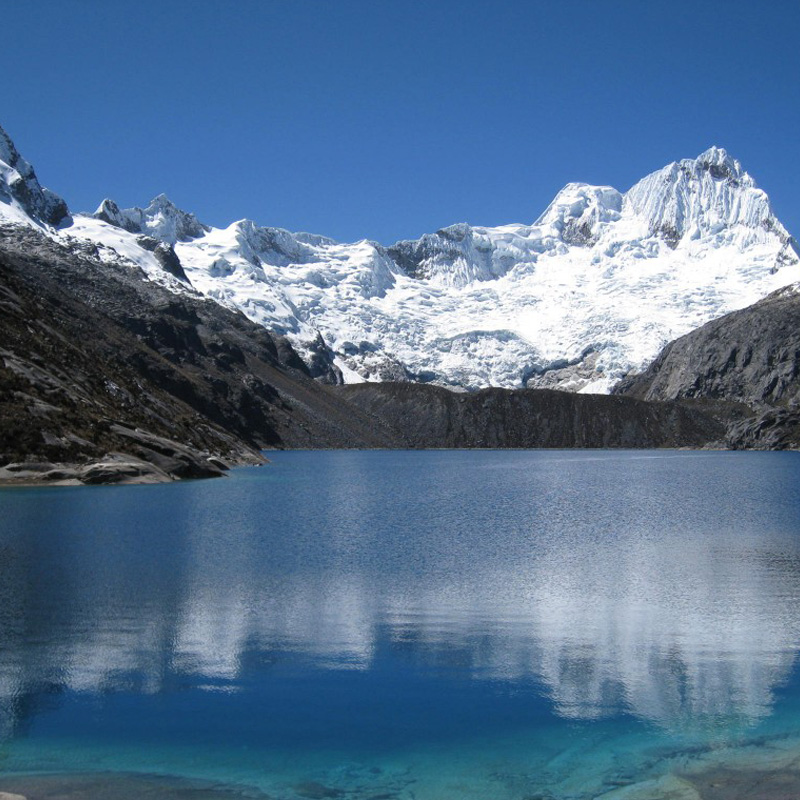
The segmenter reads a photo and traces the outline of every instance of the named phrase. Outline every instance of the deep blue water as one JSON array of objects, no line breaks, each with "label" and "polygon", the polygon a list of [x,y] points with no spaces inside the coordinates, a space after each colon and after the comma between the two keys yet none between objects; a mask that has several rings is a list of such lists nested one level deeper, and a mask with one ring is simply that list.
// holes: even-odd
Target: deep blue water
[{"label": "deep blue water", "polygon": [[720,764],[758,766],[759,759],[800,752],[800,455],[783,453],[557,451],[360,452],[275,453],[269,466],[234,471],[228,479],[161,486],[0,490],[0,776],[18,773],[119,771],[199,778],[252,787],[291,800],[325,790],[344,798],[589,798],[628,784]]}]

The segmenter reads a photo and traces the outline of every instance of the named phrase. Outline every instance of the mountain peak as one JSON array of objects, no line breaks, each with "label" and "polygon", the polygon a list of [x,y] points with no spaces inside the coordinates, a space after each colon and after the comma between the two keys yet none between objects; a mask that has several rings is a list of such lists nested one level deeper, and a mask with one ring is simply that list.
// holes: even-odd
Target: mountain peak
[{"label": "mountain peak", "polygon": [[730,163],[734,163],[738,165],[739,162],[732,158],[728,153],[726,149],[716,145],[712,145],[695,159],[696,162],[705,163],[714,163],[719,164]]},{"label": "mountain peak", "polygon": [[146,210],[149,212],[161,210],[172,212],[177,212],[183,214],[187,213],[180,210],[169,198],[165,193],[161,193],[151,199],[151,200]]},{"label": "mountain peak", "polygon": [[192,214],[180,209],[162,192],[152,199],[146,208],[135,207],[128,209],[121,209],[113,200],[105,199],[92,216],[133,233],[143,233],[167,244],[172,245],[179,241],[189,241],[202,235],[211,229],[202,223]]},{"label": "mountain peak", "polygon": [[23,177],[25,172],[25,166],[30,173],[31,169],[30,165],[22,159],[15,147],[13,142],[4,129],[0,126],[0,160],[12,168],[18,170]]},{"label": "mountain peak", "polygon": [[724,148],[713,145],[698,156],[693,162],[696,168],[702,171],[708,171],[714,179],[726,179],[734,181],[747,181],[748,185],[755,186],[755,182],[743,169],[739,161],[731,156]]},{"label": "mountain peak", "polygon": [[66,203],[61,197],[41,186],[31,165],[20,155],[8,134],[0,126],[0,204],[11,206],[18,210],[14,214],[21,212],[37,222],[57,226],[69,213]]},{"label": "mountain peak", "polygon": [[685,159],[672,163],[642,179],[626,193],[625,198],[630,208],[648,224],[650,233],[659,236],[675,248],[686,234],[692,238],[711,236],[735,237],[741,235],[748,241],[760,235],[758,231],[775,230],[784,240],[788,240],[788,234],[772,213],[767,195],[757,187],[755,181],[725,149],[713,145],[694,159]]},{"label": "mountain peak", "polygon": [[600,224],[619,220],[622,204],[622,194],[611,186],[595,186],[583,183],[571,182],[562,188],[545,211],[535,222],[535,226],[552,226],[556,231],[563,242],[567,244],[585,245],[595,241],[598,234]]}]

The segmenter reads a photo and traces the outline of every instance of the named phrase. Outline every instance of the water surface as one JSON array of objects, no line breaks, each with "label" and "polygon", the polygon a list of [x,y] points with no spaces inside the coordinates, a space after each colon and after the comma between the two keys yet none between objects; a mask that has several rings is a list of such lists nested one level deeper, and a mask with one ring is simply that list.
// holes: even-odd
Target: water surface
[{"label": "water surface", "polygon": [[106,780],[108,796],[146,796],[170,786],[175,796],[215,790],[293,800],[304,797],[417,800],[455,798],[713,797],[727,779],[730,798],[748,781],[789,787],[800,751],[800,457],[785,453],[559,451],[359,452],[277,453],[268,467],[237,470],[227,479],[166,486],[20,489],[0,491],[0,788],[45,797],[63,793],[70,774],[72,797],[96,794],[97,780]]}]

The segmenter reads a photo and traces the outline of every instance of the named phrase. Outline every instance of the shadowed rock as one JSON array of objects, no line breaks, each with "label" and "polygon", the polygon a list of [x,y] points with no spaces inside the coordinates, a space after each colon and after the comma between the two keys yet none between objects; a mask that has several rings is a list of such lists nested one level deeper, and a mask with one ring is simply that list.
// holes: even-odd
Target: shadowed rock
[{"label": "shadowed rock", "polygon": [[454,393],[437,386],[400,383],[369,383],[342,387],[339,391],[350,403],[377,417],[400,433],[411,448],[457,448],[698,447],[718,442],[724,434],[724,427],[706,410],[678,403],[647,403],[629,398],[598,395],[581,395],[550,390],[511,390],[495,388],[471,393]]},{"label": "shadowed rock", "polygon": [[800,446],[800,285],[796,284],[774,293],[756,304],[713,321],[667,345],[648,369],[619,383],[613,393],[646,400],[712,399],[739,403],[753,409],[749,419],[735,418],[730,420],[727,441],[733,447],[780,449]]},{"label": "shadowed rock", "polygon": [[[200,477],[222,474],[209,456],[225,464],[261,462],[258,449],[274,447],[386,447],[400,444],[395,434],[330,394],[330,390],[313,380],[288,343],[236,313],[191,294],[177,295],[150,281],[133,267],[103,263],[87,253],[75,253],[30,229],[0,225],[0,428],[0,466],[13,462],[48,462],[51,466],[96,464],[112,452],[147,462],[169,478]],[[112,471],[95,470],[84,477],[94,480],[127,480],[117,464]],[[71,480],[72,476],[52,474],[52,479]]]}]

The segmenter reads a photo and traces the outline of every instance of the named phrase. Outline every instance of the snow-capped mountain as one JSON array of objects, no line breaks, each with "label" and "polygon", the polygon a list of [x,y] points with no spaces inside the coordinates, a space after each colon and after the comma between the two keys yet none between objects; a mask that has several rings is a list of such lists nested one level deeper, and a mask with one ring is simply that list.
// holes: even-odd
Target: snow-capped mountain
[{"label": "snow-capped mountain", "polygon": [[137,208],[122,210],[111,200],[105,199],[93,217],[130,232],[148,235],[168,245],[175,245],[177,241],[188,241],[210,231],[209,227],[201,224],[193,214],[186,213],[175,207],[165,195],[161,194],[154,198],[146,209]]},{"label": "snow-capped mountain", "polygon": [[68,209],[64,200],[40,185],[33,168],[17,151],[12,141],[1,127],[0,129],[0,219],[26,224],[31,220],[48,225],[57,225],[68,216]]},{"label": "snow-capped mountain", "polygon": [[[569,183],[534,223],[487,227],[458,224],[387,248],[367,240],[345,245],[321,236],[261,226],[244,219],[225,228],[209,228],[159,195],[148,207],[123,210],[107,199],[94,214],[68,217],[48,233],[81,247],[95,247],[101,258],[129,260],[175,291],[197,291],[287,336],[318,374],[331,378],[340,372],[346,382],[395,379],[424,381],[462,388],[540,386],[586,391],[605,391],[626,373],[643,368],[669,341],[729,311],[746,306],[782,286],[800,279],[797,245],[771,211],[768,199],[737,161],[715,146],[696,158],[673,163],[641,180],[628,191]],[[21,220],[18,196],[0,188],[0,216]],[[0,137],[0,159],[17,152]],[[31,225],[58,221],[28,212]],[[0,180],[17,168],[6,161]]]}]

